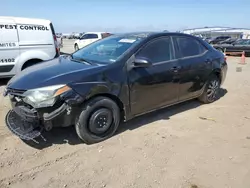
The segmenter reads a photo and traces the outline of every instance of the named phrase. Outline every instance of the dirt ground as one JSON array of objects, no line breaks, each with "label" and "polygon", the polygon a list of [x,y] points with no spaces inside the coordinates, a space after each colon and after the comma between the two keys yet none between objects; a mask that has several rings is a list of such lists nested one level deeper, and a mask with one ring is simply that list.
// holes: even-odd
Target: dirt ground
[{"label": "dirt ground", "polygon": [[[47,141],[31,146],[26,144],[12,134],[5,126],[4,119],[9,107],[9,103],[7,98],[0,97],[1,106],[0,121],[0,187],[29,188],[69,187],[73,188],[99,188],[103,187],[112,188],[149,188],[153,187],[166,188],[250,188],[250,182],[250,90],[250,59],[247,60],[247,65],[238,65],[239,58],[229,57],[228,63],[229,68],[227,78],[222,90],[220,99],[215,103],[208,105],[202,105],[195,100],[181,104],[137,118],[121,126],[117,134],[106,141],[93,145],[86,145],[77,138],[74,128],[56,129],[45,135]],[[236,72],[236,67],[242,67],[242,72]],[[4,82],[2,79],[1,94],[4,87]]]}]

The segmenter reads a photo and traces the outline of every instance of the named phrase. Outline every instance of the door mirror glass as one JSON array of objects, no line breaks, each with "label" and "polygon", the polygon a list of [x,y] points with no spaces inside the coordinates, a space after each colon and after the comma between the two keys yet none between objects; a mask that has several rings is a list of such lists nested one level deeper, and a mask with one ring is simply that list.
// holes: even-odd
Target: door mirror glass
[{"label": "door mirror glass", "polygon": [[150,61],[144,58],[135,58],[134,63],[134,67],[150,67],[152,64]]}]

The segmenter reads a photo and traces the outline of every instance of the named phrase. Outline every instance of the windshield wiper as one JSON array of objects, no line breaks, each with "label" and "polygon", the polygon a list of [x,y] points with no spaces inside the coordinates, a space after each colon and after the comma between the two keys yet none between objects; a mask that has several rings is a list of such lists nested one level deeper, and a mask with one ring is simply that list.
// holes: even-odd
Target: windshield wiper
[{"label": "windshield wiper", "polygon": [[72,61],[80,62],[84,62],[90,65],[94,64],[93,63],[85,59],[81,58],[73,58],[73,57],[72,53],[70,56]]}]

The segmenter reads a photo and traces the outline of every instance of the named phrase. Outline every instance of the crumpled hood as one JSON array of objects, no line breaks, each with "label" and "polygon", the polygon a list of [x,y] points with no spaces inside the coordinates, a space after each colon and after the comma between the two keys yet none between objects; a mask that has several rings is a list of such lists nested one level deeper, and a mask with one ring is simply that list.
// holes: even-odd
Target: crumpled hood
[{"label": "crumpled hood", "polygon": [[8,88],[24,90],[32,89],[54,85],[61,84],[66,84],[73,83],[79,81],[84,80],[84,77],[88,76],[97,72],[101,70],[105,66],[97,65],[90,65],[83,62],[78,62],[72,61],[66,56],[60,56],[60,57],[49,61],[43,62],[39,64],[32,66],[22,71],[11,79],[7,85]]}]

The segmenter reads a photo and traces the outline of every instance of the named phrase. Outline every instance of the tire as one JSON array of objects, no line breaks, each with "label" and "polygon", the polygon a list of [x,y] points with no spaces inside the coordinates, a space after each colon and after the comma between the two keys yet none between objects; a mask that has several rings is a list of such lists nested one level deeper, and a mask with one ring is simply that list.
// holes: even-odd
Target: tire
[{"label": "tire", "polygon": [[75,51],[78,51],[79,49],[79,48],[78,44],[75,44]]},{"label": "tire", "polygon": [[85,104],[79,116],[76,120],[76,122],[75,126],[76,132],[80,139],[84,141],[87,144],[92,144],[100,142],[112,136],[116,131],[120,123],[120,110],[117,104],[112,100],[108,98],[104,97],[96,97]]},{"label": "tire", "polygon": [[204,90],[201,96],[198,98],[202,103],[207,104],[212,103],[219,99],[219,95],[220,85],[221,83],[219,78],[217,77],[219,76],[214,75],[212,76],[211,76],[207,82]]}]

